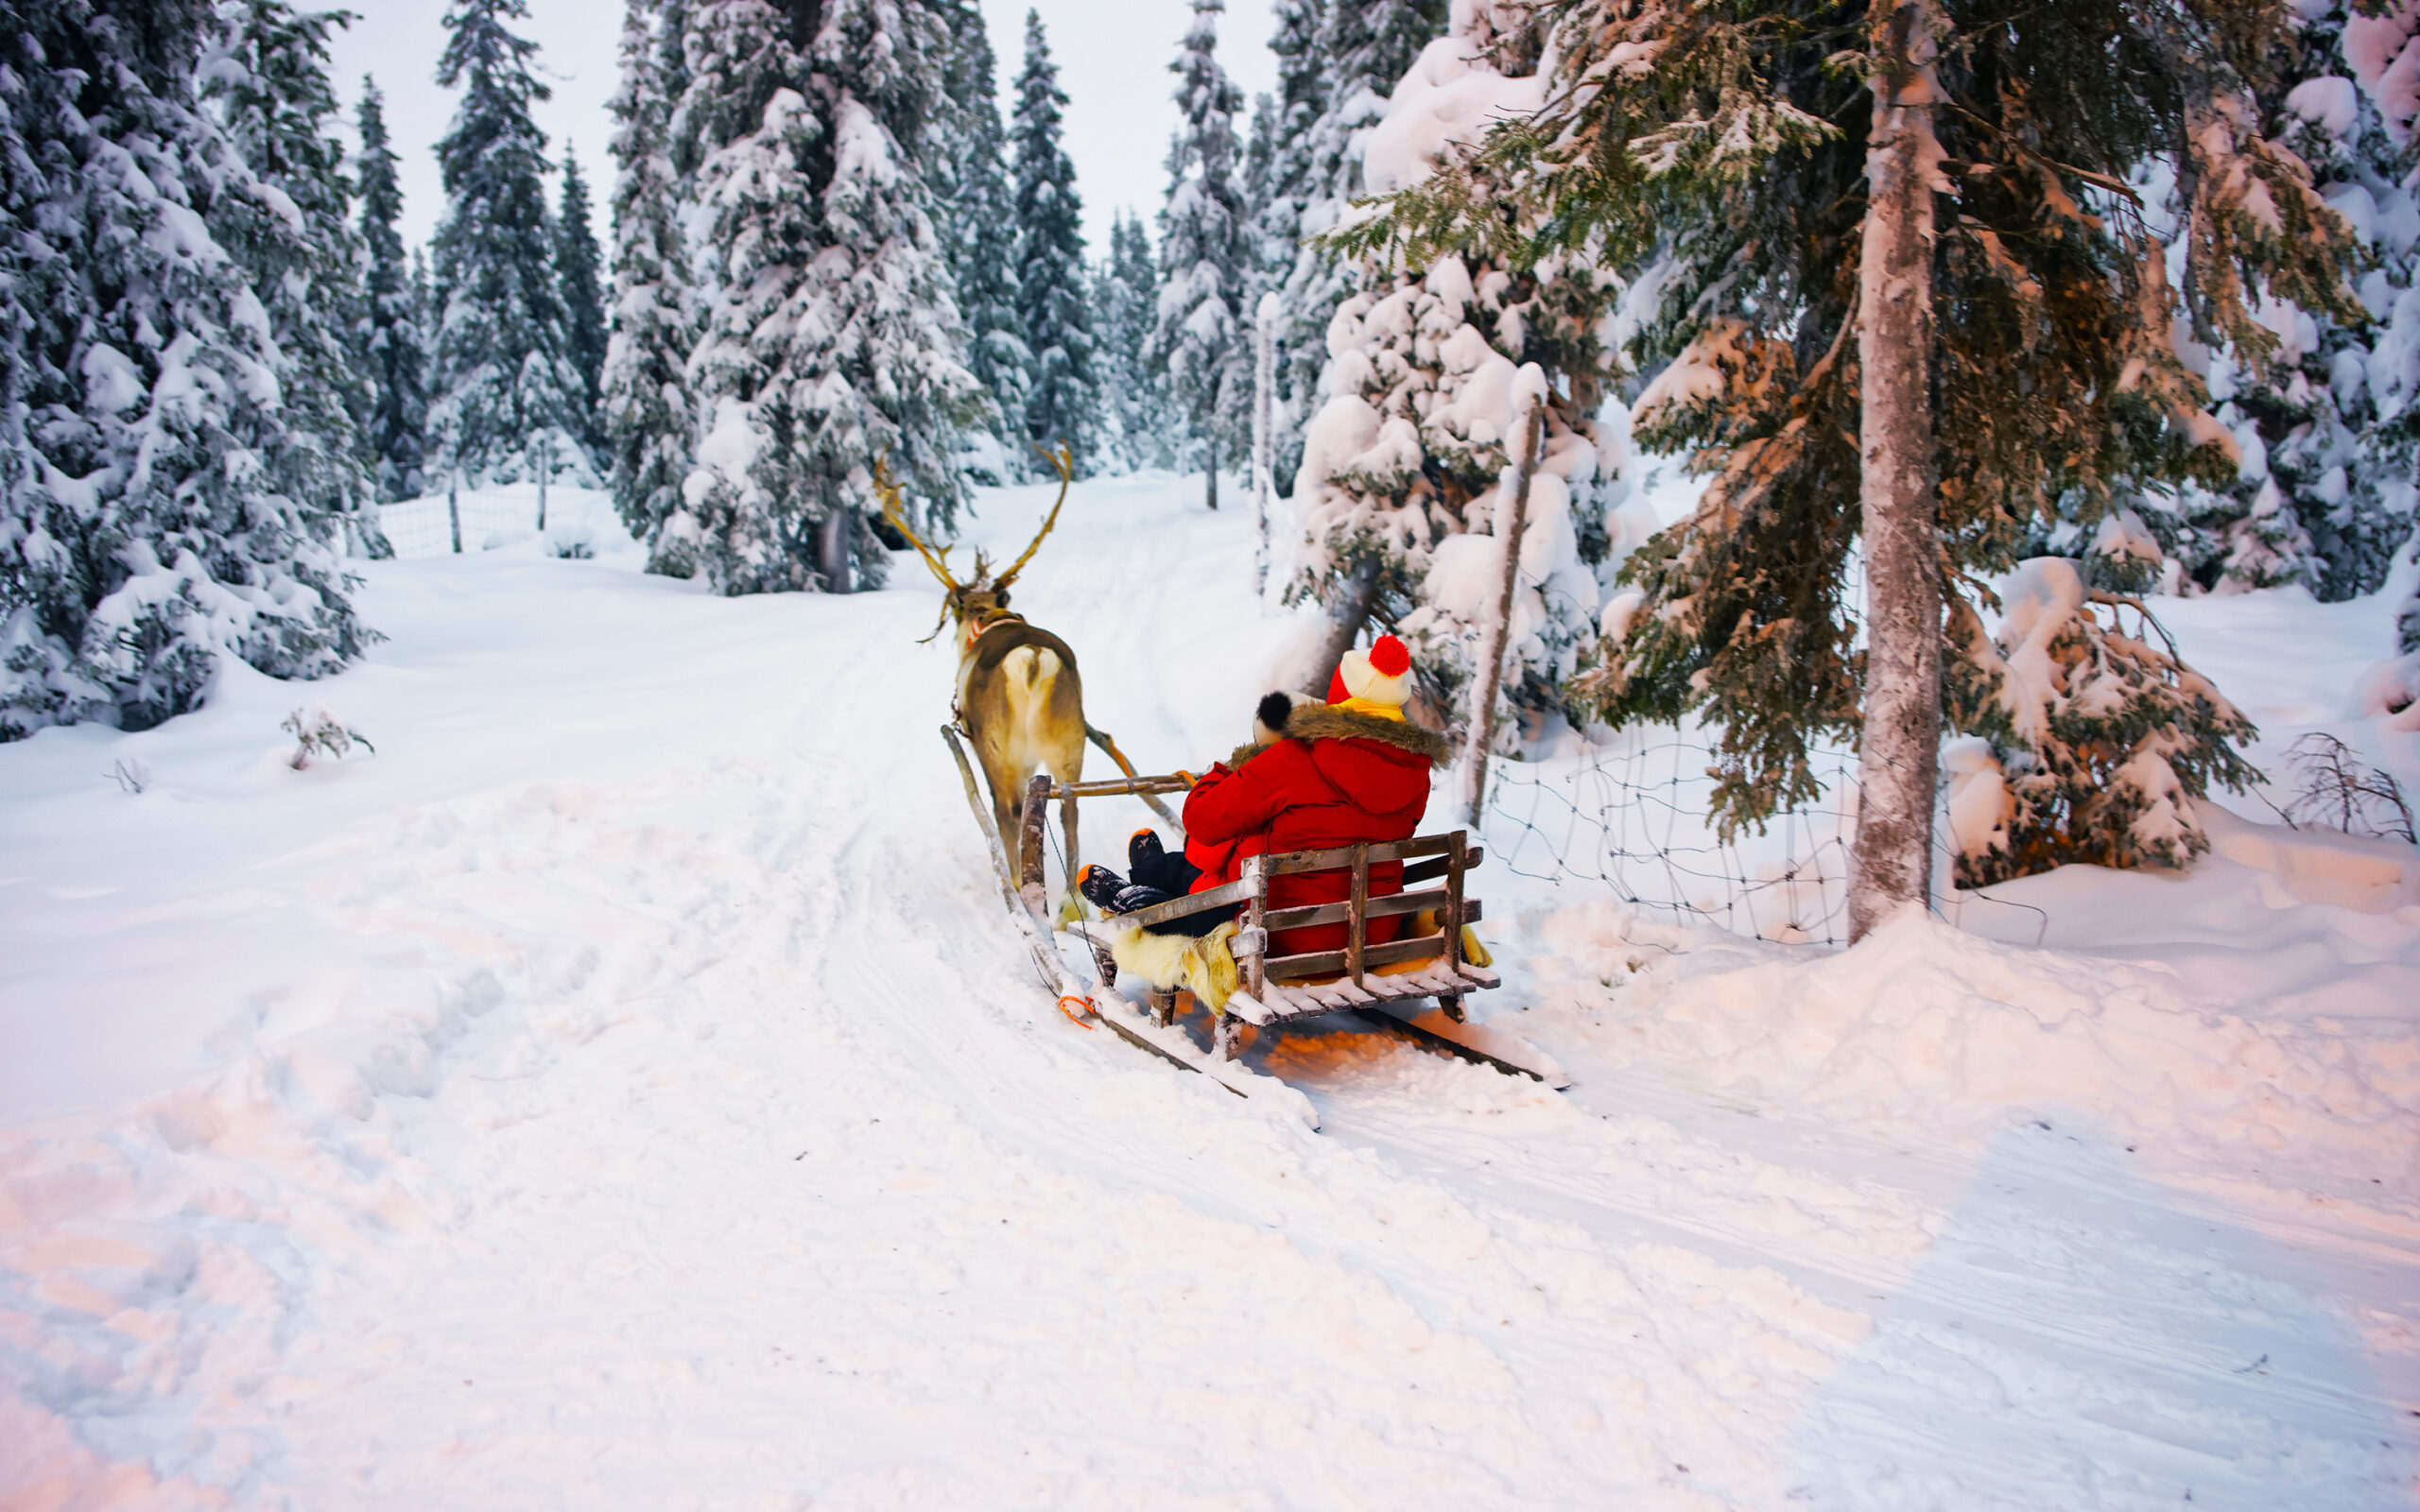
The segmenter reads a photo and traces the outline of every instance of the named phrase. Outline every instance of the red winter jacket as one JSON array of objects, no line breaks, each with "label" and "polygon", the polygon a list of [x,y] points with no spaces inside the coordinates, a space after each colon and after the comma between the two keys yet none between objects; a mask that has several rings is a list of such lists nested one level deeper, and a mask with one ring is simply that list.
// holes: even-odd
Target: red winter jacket
[{"label": "red winter jacket", "polygon": [[[1428,799],[1431,767],[1447,754],[1443,737],[1417,726],[1333,705],[1306,703],[1290,710],[1275,743],[1239,757],[1238,766],[1216,765],[1189,793],[1184,810],[1187,859],[1202,872],[1195,891],[1239,879],[1243,860],[1253,855],[1407,839],[1415,834]],[[1351,895],[1350,871],[1339,870],[1271,878],[1269,898],[1271,909],[1343,901]],[[1271,956],[1342,949],[1346,925],[1340,923],[1279,932],[1270,942]],[[1375,897],[1401,892],[1401,862],[1373,865],[1370,891]],[[1373,944],[1395,937],[1401,919],[1371,919],[1367,937]]]}]

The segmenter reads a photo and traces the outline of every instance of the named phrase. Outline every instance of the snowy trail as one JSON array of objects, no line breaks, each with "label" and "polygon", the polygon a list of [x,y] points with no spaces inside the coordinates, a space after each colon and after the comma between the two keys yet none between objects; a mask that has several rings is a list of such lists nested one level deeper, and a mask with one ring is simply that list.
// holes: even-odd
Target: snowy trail
[{"label": "snowy trail", "polygon": [[[926,592],[724,604],[590,564],[495,558],[377,569],[395,648],[325,695],[383,742],[377,765],[296,776],[259,763],[285,688],[237,684],[195,722],[131,738],[65,731],[0,754],[55,816],[20,825],[0,870],[40,925],[73,924],[90,954],[16,957],[0,1024],[143,993],[179,995],[192,1031],[155,1058],[70,1086],[13,1078],[0,1134],[0,1506],[345,1507],[2152,1507],[2408,1506],[2420,1246],[2381,1230],[2365,1249],[2159,1186],[2080,1131],[2012,1125],[1980,1150],[1928,1148],[1682,1088],[1599,1053],[1583,1016],[1538,998],[1521,1023],[1578,1074],[1567,1095],[1369,1034],[1306,1035],[1255,1054],[1315,1097],[1328,1133],[1317,1136],[1060,1016],[1028,978],[937,735],[948,678]],[[1287,625],[1250,617],[1243,522],[1201,517],[1186,484],[1082,487],[1018,596],[1082,652],[1089,710],[1147,770],[1227,748]],[[97,753],[148,751],[175,804],[89,795]],[[205,968],[186,980],[105,963],[112,950],[157,930]],[[977,540],[1020,547],[1040,490],[988,497]],[[1114,854],[1132,819],[1108,803],[1086,810],[1087,852]],[[75,853],[42,850],[44,823],[95,836]],[[1198,628],[1241,625],[1207,656]]]}]

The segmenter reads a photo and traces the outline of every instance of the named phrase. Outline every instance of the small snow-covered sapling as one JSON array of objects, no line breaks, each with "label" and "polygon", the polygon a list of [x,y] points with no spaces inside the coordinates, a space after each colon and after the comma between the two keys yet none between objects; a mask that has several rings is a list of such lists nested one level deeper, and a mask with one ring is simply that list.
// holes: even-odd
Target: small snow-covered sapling
[{"label": "small snow-covered sapling", "polygon": [[295,735],[299,744],[288,764],[294,770],[305,769],[316,753],[336,761],[344,758],[356,744],[374,754],[374,746],[324,705],[314,705],[307,712],[298,708],[281,724],[282,729]]},{"label": "small snow-covered sapling", "polygon": [[2358,836],[2395,839],[2416,844],[2413,815],[2394,775],[2363,763],[2350,746],[2326,731],[2311,731],[2299,739],[2287,750],[2286,765],[2299,784],[2293,797],[2279,813],[2294,828],[2325,828]]}]

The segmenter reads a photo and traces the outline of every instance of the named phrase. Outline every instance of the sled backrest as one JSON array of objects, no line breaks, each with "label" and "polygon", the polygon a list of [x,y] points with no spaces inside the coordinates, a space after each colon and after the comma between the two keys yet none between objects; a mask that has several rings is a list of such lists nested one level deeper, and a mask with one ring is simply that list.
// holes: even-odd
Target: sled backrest
[{"label": "sled backrest", "polygon": [[[1404,962],[1442,958],[1449,971],[1461,962],[1461,928],[1479,916],[1478,901],[1465,898],[1465,873],[1483,859],[1483,852],[1468,844],[1464,830],[1399,841],[1247,858],[1238,883],[1246,911],[1233,949],[1244,970],[1248,990],[1257,996],[1268,982],[1342,974],[1358,987],[1369,969]],[[1352,890],[1342,902],[1275,909],[1268,907],[1269,880],[1276,875],[1349,870]],[[1344,949],[1270,958],[1267,946],[1272,933],[1338,922],[1347,925]],[[1370,919],[1434,912],[1439,927],[1432,933],[1374,944],[1367,939]],[[1403,893],[1373,898],[1369,886],[1371,866],[1389,861],[1404,862]],[[1416,885],[1429,881],[1442,884],[1429,889]]]}]

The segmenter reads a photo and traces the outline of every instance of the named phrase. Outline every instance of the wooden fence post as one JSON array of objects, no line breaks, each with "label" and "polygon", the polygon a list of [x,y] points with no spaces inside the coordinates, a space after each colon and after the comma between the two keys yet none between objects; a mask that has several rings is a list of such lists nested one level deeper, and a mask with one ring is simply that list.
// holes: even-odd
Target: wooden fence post
[{"label": "wooden fence post", "polygon": [[1509,633],[1509,622],[1517,589],[1521,544],[1526,526],[1528,498],[1544,441],[1545,385],[1543,370],[1535,364],[1527,364],[1516,380],[1516,391],[1527,389],[1530,404],[1514,428],[1524,446],[1512,468],[1512,485],[1510,500],[1500,502],[1497,532],[1504,543],[1504,561],[1499,595],[1493,617],[1483,627],[1465,742],[1463,807],[1466,822],[1474,829],[1480,828],[1486,771]]}]

